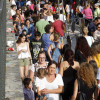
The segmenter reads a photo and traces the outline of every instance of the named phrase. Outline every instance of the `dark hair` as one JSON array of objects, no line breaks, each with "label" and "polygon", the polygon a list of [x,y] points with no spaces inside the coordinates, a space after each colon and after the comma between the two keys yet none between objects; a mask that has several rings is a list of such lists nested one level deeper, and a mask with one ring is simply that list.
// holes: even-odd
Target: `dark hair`
[{"label": "dark hair", "polygon": [[63,14],[63,10],[60,10],[60,13]]},{"label": "dark hair", "polygon": [[41,36],[41,33],[38,31],[34,33],[35,38],[37,36]]},{"label": "dark hair", "polygon": [[12,10],[16,5],[11,5]]},{"label": "dark hair", "polygon": [[97,70],[97,64],[95,60],[91,60],[90,59],[89,64],[91,64],[94,70],[95,78],[97,76],[97,72],[98,68]]},{"label": "dark hair", "polygon": [[60,52],[63,54],[65,54],[66,50],[71,48],[70,47],[68,44],[65,44],[63,47],[62,51]]},{"label": "dark hair", "polygon": [[64,60],[68,61],[69,65],[72,66],[74,65],[74,61],[73,63],[74,58],[74,54],[72,50],[71,49],[67,49],[64,55]]},{"label": "dark hair", "polygon": [[18,16],[14,15],[12,17],[13,20],[16,20],[16,17]]},{"label": "dark hair", "polygon": [[45,54],[46,56],[45,51],[40,51],[38,54],[38,58],[40,54]]},{"label": "dark hair", "polygon": [[53,64],[55,64],[57,68],[57,63],[54,61],[50,61],[48,64],[48,69],[50,65],[51,66]]},{"label": "dark hair", "polygon": [[30,21],[30,19],[26,19],[25,21],[25,25],[27,21]]},{"label": "dark hair", "polygon": [[90,48],[87,41],[85,37],[82,36],[78,38],[76,46],[76,50],[78,50],[82,53],[83,57],[88,58],[88,57],[90,54]]},{"label": "dark hair", "polygon": [[21,22],[21,27],[26,24],[22,23]]},{"label": "dark hair", "polygon": [[44,15],[42,14],[40,14],[40,19],[43,19],[44,17]]},{"label": "dark hair", "polygon": [[23,81],[24,86],[26,89],[29,85],[31,81],[31,79],[29,78],[25,78]]},{"label": "dark hair", "polygon": [[53,17],[54,19],[58,19],[59,17],[57,14],[53,14]]},{"label": "dark hair", "polygon": [[49,24],[45,26],[45,32],[48,33],[49,33],[50,28],[51,30],[52,25]]},{"label": "dark hair", "polygon": [[17,41],[15,42],[18,44],[22,43],[21,42],[21,37],[22,39],[25,35],[24,34],[20,34]]}]

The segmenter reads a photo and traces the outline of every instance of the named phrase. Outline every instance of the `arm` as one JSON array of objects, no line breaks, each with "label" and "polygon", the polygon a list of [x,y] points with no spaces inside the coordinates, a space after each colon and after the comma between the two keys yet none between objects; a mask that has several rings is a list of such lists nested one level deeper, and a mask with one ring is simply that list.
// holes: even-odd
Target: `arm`
[{"label": "arm", "polygon": [[64,62],[61,62],[59,72],[60,75],[63,76],[63,68]]},{"label": "arm", "polygon": [[22,51],[23,50],[18,51],[18,44],[16,44],[17,52],[18,56]]},{"label": "arm", "polygon": [[41,95],[41,94],[39,90],[39,87],[35,87],[37,88],[37,92],[40,97]]},{"label": "arm", "polygon": [[30,56],[30,59],[32,59],[31,54],[29,48],[29,43],[27,43],[27,47],[28,49],[27,50]]},{"label": "arm", "polygon": [[52,59],[50,52],[53,48],[53,45],[51,43],[48,48],[48,51],[47,52],[50,59],[51,61]]},{"label": "arm", "polygon": [[78,84],[77,80],[75,80],[74,85],[74,90],[73,94],[71,98],[71,100],[76,100],[77,95],[78,91]]}]

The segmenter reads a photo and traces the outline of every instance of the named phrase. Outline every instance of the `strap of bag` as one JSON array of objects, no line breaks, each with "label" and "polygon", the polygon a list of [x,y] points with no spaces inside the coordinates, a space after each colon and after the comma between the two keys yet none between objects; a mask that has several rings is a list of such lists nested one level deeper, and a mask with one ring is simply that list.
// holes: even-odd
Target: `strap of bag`
[{"label": "strap of bag", "polygon": [[57,47],[59,43],[60,42],[58,42],[53,51],[51,55],[52,57],[54,53],[54,52]]},{"label": "strap of bag", "polygon": [[78,92],[80,92],[80,83],[79,79],[77,79],[78,85]]}]

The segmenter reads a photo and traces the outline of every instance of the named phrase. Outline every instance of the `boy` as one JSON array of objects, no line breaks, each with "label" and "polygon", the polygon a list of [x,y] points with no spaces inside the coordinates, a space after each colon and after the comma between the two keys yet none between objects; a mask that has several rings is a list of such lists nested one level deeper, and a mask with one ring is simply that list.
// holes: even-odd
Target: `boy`
[{"label": "boy", "polygon": [[41,33],[37,31],[37,32],[34,33],[35,39],[32,39],[30,42],[30,46],[31,54],[33,62],[34,63],[38,62],[37,61],[38,54],[40,50],[43,50],[42,46]]},{"label": "boy", "polygon": [[23,81],[24,86],[23,90],[24,94],[24,100],[35,100],[34,93],[34,91],[32,89],[32,82],[30,78],[25,78]]}]

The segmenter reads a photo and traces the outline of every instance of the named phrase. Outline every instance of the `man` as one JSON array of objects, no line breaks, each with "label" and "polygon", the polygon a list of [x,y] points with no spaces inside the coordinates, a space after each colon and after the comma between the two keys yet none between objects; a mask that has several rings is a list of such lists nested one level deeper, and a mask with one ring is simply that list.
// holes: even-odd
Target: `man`
[{"label": "man", "polygon": [[38,30],[41,34],[41,37],[43,33],[46,33],[44,28],[45,28],[46,25],[50,23],[44,19],[44,15],[42,14],[40,14],[40,19],[37,23],[36,21],[36,25],[35,28],[37,32]]},{"label": "man", "polygon": [[61,37],[65,36],[63,35],[63,31],[65,27],[65,24],[60,20],[58,20],[59,16],[56,14],[54,14],[53,17],[54,21],[52,25],[53,25],[54,29],[55,34],[56,33],[59,33]]},{"label": "man", "polygon": [[100,12],[99,3],[96,3],[95,6],[94,17],[97,18],[95,17],[100,17]]}]

